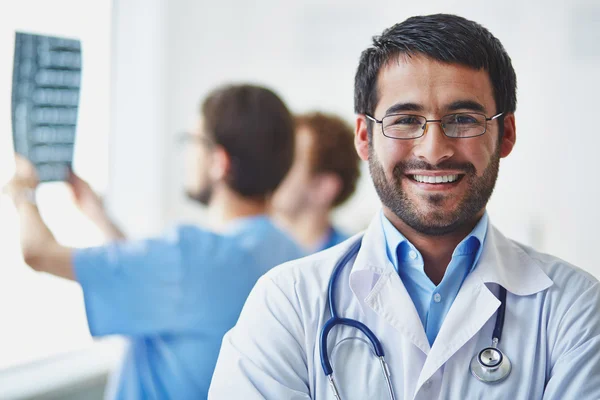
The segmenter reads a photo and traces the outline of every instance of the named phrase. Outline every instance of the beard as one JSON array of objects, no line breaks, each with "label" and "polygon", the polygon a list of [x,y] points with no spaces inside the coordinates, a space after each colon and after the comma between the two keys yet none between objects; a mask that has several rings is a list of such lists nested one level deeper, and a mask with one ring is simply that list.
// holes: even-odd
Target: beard
[{"label": "beard", "polygon": [[187,190],[186,194],[189,199],[196,201],[205,206],[207,206],[212,198],[213,190],[213,185],[207,185],[200,189],[195,191]]},{"label": "beard", "polygon": [[[421,160],[413,160],[396,164],[393,170],[391,182],[387,180],[383,168],[373,150],[372,144],[369,144],[369,169],[377,193],[383,205],[390,209],[399,219],[416,231],[427,236],[442,236],[465,228],[475,223],[479,213],[487,204],[495,186],[498,174],[500,155],[500,145],[496,150],[482,176],[478,177],[474,165],[470,163],[462,163],[447,161],[434,166]],[[411,199],[402,186],[402,178],[411,179],[403,172],[408,170],[450,170],[461,171],[465,174],[461,179],[461,184],[467,184],[466,194],[461,198],[451,198],[455,196],[442,193],[423,194],[421,200]],[[444,203],[448,204],[453,201],[457,204],[451,211],[443,208]]]}]

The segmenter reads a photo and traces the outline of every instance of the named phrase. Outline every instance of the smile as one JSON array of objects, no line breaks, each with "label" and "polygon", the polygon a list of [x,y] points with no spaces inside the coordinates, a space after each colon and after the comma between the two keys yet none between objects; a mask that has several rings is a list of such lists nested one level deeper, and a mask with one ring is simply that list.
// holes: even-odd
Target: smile
[{"label": "smile", "polygon": [[463,175],[454,174],[452,175],[441,175],[437,176],[423,175],[408,175],[411,179],[417,182],[431,184],[435,184],[452,183],[457,181],[461,179]]}]

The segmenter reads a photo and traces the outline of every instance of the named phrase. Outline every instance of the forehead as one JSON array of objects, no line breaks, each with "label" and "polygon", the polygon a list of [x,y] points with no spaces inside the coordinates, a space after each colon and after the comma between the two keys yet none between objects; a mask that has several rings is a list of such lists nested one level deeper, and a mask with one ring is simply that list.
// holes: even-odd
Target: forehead
[{"label": "forehead", "polygon": [[479,103],[484,109],[486,114],[496,112],[492,85],[487,71],[474,69],[463,65],[443,63],[421,55],[411,56],[401,56],[390,61],[379,72],[377,85],[378,101],[375,112],[379,117],[385,114],[387,109],[396,104],[409,103],[419,105],[426,113],[436,113],[448,111],[451,104],[462,101],[469,101]]}]

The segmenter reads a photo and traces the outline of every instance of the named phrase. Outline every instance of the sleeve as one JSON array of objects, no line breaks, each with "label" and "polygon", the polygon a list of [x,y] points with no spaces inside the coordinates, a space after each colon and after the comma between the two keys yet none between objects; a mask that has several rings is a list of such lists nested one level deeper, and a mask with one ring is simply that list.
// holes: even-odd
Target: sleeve
[{"label": "sleeve", "polygon": [[160,238],[146,240],[116,242],[106,246],[75,250],[73,257],[75,277],[82,287],[89,328],[92,335],[97,336],[113,334],[119,334],[135,336],[170,331],[177,323],[178,314],[183,295],[181,281],[185,278],[178,231]]},{"label": "sleeve", "polygon": [[551,368],[548,375],[543,400],[578,399],[582,400],[600,399],[600,287],[597,282],[586,290],[581,291],[571,305],[558,325],[557,339],[551,353]]},{"label": "sleeve", "polygon": [[208,398],[216,400],[225,399],[288,399],[293,400],[310,399],[306,353],[303,345],[304,331],[302,321],[299,314],[290,300],[268,275],[259,280],[249,296],[236,326],[225,335],[209,392]]}]

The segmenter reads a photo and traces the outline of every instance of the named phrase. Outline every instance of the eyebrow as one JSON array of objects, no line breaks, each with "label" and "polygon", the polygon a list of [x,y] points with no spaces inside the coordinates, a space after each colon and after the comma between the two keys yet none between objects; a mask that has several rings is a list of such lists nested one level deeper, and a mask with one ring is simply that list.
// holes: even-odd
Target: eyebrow
[{"label": "eyebrow", "polygon": [[467,110],[484,113],[485,115],[486,110],[484,106],[476,101],[468,100],[460,100],[452,103],[447,107],[447,110],[450,111]]},{"label": "eyebrow", "polygon": [[[475,101],[471,100],[458,100],[450,104],[445,108],[450,112],[462,110],[468,110],[476,112],[486,113],[485,107],[481,104]],[[407,102],[409,103],[397,103],[389,107],[386,111],[385,116],[395,114],[406,112],[423,112],[425,108],[421,105],[416,103]]]},{"label": "eyebrow", "polygon": [[396,103],[388,108],[386,111],[385,115],[395,114],[408,111],[421,112],[425,109],[422,105],[415,103]]}]

